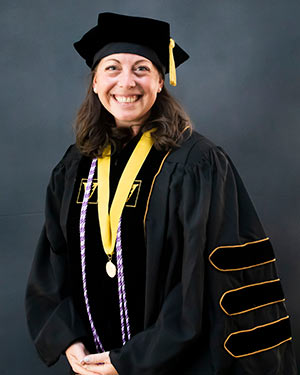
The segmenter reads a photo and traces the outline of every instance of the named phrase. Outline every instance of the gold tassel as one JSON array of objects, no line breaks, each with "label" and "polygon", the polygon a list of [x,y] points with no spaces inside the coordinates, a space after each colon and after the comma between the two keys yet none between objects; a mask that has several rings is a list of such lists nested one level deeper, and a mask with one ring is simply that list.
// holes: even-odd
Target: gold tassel
[{"label": "gold tassel", "polygon": [[169,50],[169,79],[170,85],[175,86],[176,86],[176,70],[174,58],[173,51],[174,46],[175,48],[175,41],[171,38],[170,37]]}]

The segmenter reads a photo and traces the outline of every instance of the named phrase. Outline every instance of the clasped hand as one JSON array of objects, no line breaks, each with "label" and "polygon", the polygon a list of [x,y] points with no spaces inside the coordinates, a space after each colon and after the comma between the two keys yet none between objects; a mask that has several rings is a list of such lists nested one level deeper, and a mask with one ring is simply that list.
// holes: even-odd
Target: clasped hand
[{"label": "clasped hand", "polygon": [[79,342],[74,342],[66,351],[66,356],[75,374],[84,375],[118,375],[118,374],[115,368],[111,363],[109,355],[109,352],[107,352],[96,354],[90,354],[86,349],[83,343]]}]

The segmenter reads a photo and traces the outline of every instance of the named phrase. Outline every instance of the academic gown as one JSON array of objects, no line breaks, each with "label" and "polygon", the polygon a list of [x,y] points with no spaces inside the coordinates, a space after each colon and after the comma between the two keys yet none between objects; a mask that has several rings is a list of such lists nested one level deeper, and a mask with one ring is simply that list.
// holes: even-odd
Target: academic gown
[{"label": "academic gown", "polygon": [[[146,159],[135,178],[122,211],[121,230],[121,236],[123,267],[126,295],[126,303],[128,312],[131,337],[143,330],[144,315],[146,252],[143,223],[143,219],[152,182],[166,154],[166,151],[158,151],[153,146]],[[103,248],[99,224],[97,203],[98,199],[98,186],[101,185],[95,172],[92,182],[91,193],[88,202],[85,230],[85,246],[86,282],[91,316],[102,344],[106,351],[122,346],[118,285],[118,277],[110,278],[105,271],[108,258]],[[80,214],[84,191],[91,164],[91,158],[83,157],[79,163],[76,180],[70,206],[67,224],[68,248],[68,271],[70,282],[70,293],[76,310],[80,315],[89,334],[81,339],[90,352],[96,352],[83,295],[80,248],[79,228]],[[122,173],[134,149],[141,137],[139,133],[123,147],[112,155],[110,164],[109,183],[109,207],[110,207]],[[112,263],[116,265],[116,250],[112,256]]]},{"label": "academic gown", "polygon": [[[169,154],[154,180],[145,214],[146,262],[144,328],[123,346],[110,350],[110,359],[120,375],[168,375],[173,373],[192,375],[297,375],[297,370],[291,339],[290,325],[283,294],[276,270],[274,253],[236,169],[224,151],[194,131],[191,136],[186,136],[180,147]],[[52,174],[47,193],[45,225],[40,238],[26,292],[26,306],[29,329],[39,354],[47,365],[52,365],[72,342],[86,336],[86,327],[74,306],[65,275],[68,266],[67,253],[67,219],[78,166],[82,157],[76,148],[72,145]]]}]

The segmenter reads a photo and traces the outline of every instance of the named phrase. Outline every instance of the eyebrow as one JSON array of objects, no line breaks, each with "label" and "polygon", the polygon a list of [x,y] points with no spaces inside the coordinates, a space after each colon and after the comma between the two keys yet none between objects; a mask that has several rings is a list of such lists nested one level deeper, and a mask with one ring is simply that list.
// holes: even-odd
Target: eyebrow
[{"label": "eyebrow", "polygon": [[136,61],[135,64],[142,63],[142,62],[151,63],[150,61],[145,59],[143,59]]},{"label": "eyebrow", "polygon": [[[132,65],[135,65],[142,62],[148,63],[152,63],[151,62],[145,59],[140,59],[142,60],[139,60],[133,63],[135,64]],[[105,63],[110,61],[114,61],[121,64],[121,62],[119,60],[115,59],[108,59],[104,61],[106,62]]]},{"label": "eyebrow", "polygon": [[116,59],[108,59],[103,62],[105,62],[114,61],[118,63],[120,63],[120,61]]}]

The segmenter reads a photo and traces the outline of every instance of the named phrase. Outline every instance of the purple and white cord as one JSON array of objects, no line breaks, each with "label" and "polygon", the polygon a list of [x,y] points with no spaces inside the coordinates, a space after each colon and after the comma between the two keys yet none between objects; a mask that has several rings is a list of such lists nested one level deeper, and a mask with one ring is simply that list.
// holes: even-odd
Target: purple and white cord
[{"label": "purple and white cord", "polygon": [[82,277],[84,298],[88,317],[92,332],[96,348],[98,352],[104,351],[104,349],[96,330],[92,316],[90,311],[90,307],[88,298],[86,278],[86,268],[85,245],[85,232],[86,216],[88,204],[88,201],[90,194],[92,183],[93,178],[96,166],[97,159],[93,159],[89,173],[81,209],[80,218],[80,241],[81,259]]},{"label": "purple and white cord", "polygon": [[[89,321],[93,336],[97,352],[103,352],[105,351],[98,335],[91,313],[87,290],[86,274],[85,237],[86,215],[90,193],[97,162],[97,158],[94,158],[91,165],[86,186],[80,214],[80,241],[81,259],[82,277],[84,298]],[[126,295],[124,275],[122,251],[121,234],[121,217],[118,224],[116,243],[117,272],[118,282],[118,288],[120,312],[122,339],[123,346],[126,342],[125,323],[126,321],[126,329],[128,341],[131,337]],[[125,315],[125,321],[124,320]]]},{"label": "purple and white cord", "polygon": [[123,261],[122,253],[121,232],[121,225],[122,219],[120,216],[117,233],[116,242],[116,254],[117,264],[118,286],[119,301],[120,309],[121,328],[122,336],[122,341],[124,346],[126,342],[125,324],[124,321],[124,316],[125,314],[126,327],[127,337],[129,341],[131,337],[129,318],[128,313],[126,293],[125,286],[124,274]]}]

